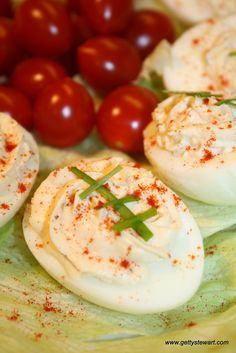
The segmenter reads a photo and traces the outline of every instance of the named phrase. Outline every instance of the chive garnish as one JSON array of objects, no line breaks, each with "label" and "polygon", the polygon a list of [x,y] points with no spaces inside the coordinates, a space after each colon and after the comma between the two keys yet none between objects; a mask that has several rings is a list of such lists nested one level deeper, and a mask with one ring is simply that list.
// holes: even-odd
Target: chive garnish
[{"label": "chive garnish", "polygon": [[228,99],[222,100],[214,104],[217,106],[220,106],[226,104],[226,105],[230,105],[236,107],[236,98],[231,98],[233,99]]},{"label": "chive garnish", "polygon": [[218,97],[222,97],[224,95],[222,94],[214,94],[210,92],[204,91],[191,91],[193,92],[187,91],[173,91],[163,90],[164,93],[169,94],[176,94],[190,96],[194,96],[202,98]]},{"label": "chive garnish", "polygon": [[[92,186],[93,185],[97,184],[96,180],[95,180],[85,173],[79,169],[75,167],[71,167],[71,172],[72,172],[77,176],[79,177],[87,183]],[[108,200],[113,200],[117,198],[104,187],[103,186],[99,186],[97,190],[104,198]]]},{"label": "chive garnish", "polygon": [[92,185],[85,190],[79,195],[82,200],[83,200],[93,192],[96,190],[105,183],[114,175],[119,172],[122,168],[119,164],[117,167],[116,167],[110,172],[97,181],[96,182],[96,183]]},{"label": "chive garnish", "polygon": [[233,51],[228,54],[230,57],[236,56],[236,51]]},{"label": "chive garnish", "polygon": [[[149,229],[142,221],[138,219],[132,226],[133,229],[146,241],[150,239],[153,235],[153,234]],[[91,186],[97,184],[97,181],[92,178],[88,175],[76,167],[71,167],[71,172],[72,172],[77,176],[79,177]],[[119,199],[103,186],[101,185],[95,190],[109,202],[110,201],[119,201]],[[117,210],[123,219],[127,219],[135,217],[135,214],[128,208],[123,204],[123,205],[118,208]]]},{"label": "chive garnish", "polygon": [[[189,96],[196,96],[201,98],[205,98],[216,97],[216,98],[223,97],[223,94],[215,94],[205,91],[198,92],[172,91],[165,90],[162,92],[170,94],[181,94]],[[220,106],[224,104],[227,104],[236,107],[236,98],[231,98],[233,99],[229,99],[221,100],[214,104],[217,106]],[[236,52],[232,52],[232,57],[234,53],[235,56],[236,54]]]},{"label": "chive garnish", "polygon": [[104,207],[111,206],[115,208],[116,210],[118,209],[126,203],[137,201],[138,201],[141,199],[137,197],[132,195],[127,195],[129,196],[126,196],[122,198],[114,200],[109,201],[102,206]]},{"label": "chive garnish", "polygon": [[117,231],[121,231],[126,229],[130,227],[133,228],[133,225],[138,221],[144,221],[156,215],[157,213],[157,212],[156,208],[152,208],[154,207],[150,208],[146,211],[142,213],[132,216],[125,220],[119,222],[112,227],[113,230]]}]

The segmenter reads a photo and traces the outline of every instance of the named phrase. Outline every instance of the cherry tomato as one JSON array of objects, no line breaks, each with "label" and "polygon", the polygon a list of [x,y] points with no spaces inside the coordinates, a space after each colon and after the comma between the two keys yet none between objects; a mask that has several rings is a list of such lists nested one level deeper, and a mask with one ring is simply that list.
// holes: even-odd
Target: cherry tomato
[{"label": "cherry tomato", "polygon": [[74,14],[72,14],[71,17],[73,28],[73,39],[74,37],[73,43],[73,47],[77,48],[77,47],[90,38],[94,37],[95,35],[94,31],[91,28],[88,24],[85,18],[80,15]]},{"label": "cherry tomato", "polygon": [[21,51],[16,43],[16,42],[13,35],[12,26],[12,22],[10,19],[4,18],[0,18],[0,74],[7,74],[9,70],[13,67],[21,55]]},{"label": "cherry tomato", "polygon": [[14,26],[15,34],[23,48],[32,53],[38,55],[59,55],[64,53],[69,50],[72,44],[73,36],[73,31],[70,18],[64,6],[53,0],[26,0],[17,9],[14,20]]},{"label": "cherry tomato", "polygon": [[137,86],[128,85],[120,87],[107,96],[101,105],[97,115],[96,126],[97,124],[97,129],[103,141],[112,148],[120,149],[125,152],[132,153],[141,152],[143,149],[143,135],[142,137],[143,130],[151,120],[151,114],[157,105],[158,103],[158,99],[155,94],[145,88]]},{"label": "cherry tomato", "polygon": [[48,84],[64,77],[67,75],[65,70],[61,65],[54,61],[46,58],[30,58],[18,64],[15,68],[12,74],[11,79],[11,84],[17,88],[29,98],[34,100],[41,90]]},{"label": "cherry tomato", "polygon": [[155,47],[163,38],[171,42],[175,39],[175,32],[171,20],[163,13],[151,10],[142,10],[140,11],[136,11],[132,17],[131,21],[125,32],[125,36],[138,50],[142,58],[146,57]]},{"label": "cherry tomato", "polygon": [[88,39],[94,36],[94,33],[88,25],[85,19],[81,16],[74,13],[71,16],[72,23],[73,27],[73,42],[72,49],[59,58],[60,62],[69,74],[71,76],[75,75],[78,71],[77,66],[77,54],[76,56],[77,47],[81,45],[83,43]]},{"label": "cherry tomato", "polygon": [[67,0],[66,3],[66,5],[69,10],[70,11],[77,12],[75,13],[80,13],[80,0]]},{"label": "cherry tomato", "polygon": [[15,89],[10,87],[0,86],[0,111],[3,112],[7,113],[23,126],[28,129],[31,129],[33,124],[32,111],[31,105],[28,99],[19,91]]},{"label": "cherry tomato", "polygon": [[0,0],[0,16],[3,17],[10,17],[12,14],[11,1],[9,0]]},{"label": "cherry tomato", "polygon": [[61,147],[71,146],[82,141],[91,131],[94,125],[94,108],[92,99],[84,87],[67,77],[61,80],[59,80],[45,87],[38,97],[36,101],[34,112],[35,126],[40,135],[45,142],[54,146]]},{"label": "cherry tomato", "polygon": [[80,72],[87,82],[96,90],[103,93],[121,85],[128,83],[136,78],[141,68],[141,62],[137,51],[132,45],[123,39],[113,36],[102,36],[100,37],[92,38],[78,48],[78,64]]},{"label": "cherry tomato", "polygon": [[124,30],[127,25],[132,13],[133,9],[133,0],[80,0],[81,11],[83,15],[88,21],[92,28],[97,32],[103,34],[111,34],[118,33]]}]

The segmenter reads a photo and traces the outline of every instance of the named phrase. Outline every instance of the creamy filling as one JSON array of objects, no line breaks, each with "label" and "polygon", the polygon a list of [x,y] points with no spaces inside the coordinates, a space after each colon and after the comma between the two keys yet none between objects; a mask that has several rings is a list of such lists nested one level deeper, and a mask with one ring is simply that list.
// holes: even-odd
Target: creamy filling
[{"label": "creamy filling", "polygon": [[219,20],[210,20],[194,27],[185,32],[175,43],[172,47],[170,57],[163,70],[164,80],[166,87],[171,90],[200,91],[222,92],[229,95],[236,95],[236,55],[232,54],[236,52],[236,15]]},{"label": "creamy filling", "polygon": [[143,222],[153,232],[153,236],[147,243],[133,228],[128,228],[119,233],[114,231],[110,228],[121,219],[120,214],[111,207],[102,207],[107,201],[96,190],[84,200],[80,200],[80,193],[89,186],[71,172],[69,167],[54,171],[43,183],[33,197],[29,220],[29,225],[35,233],[39,234],[41,242],[34,245],[40,248],[45,248],[45,251],[58,253],[63,264],[65,259],[81,274],[94,277],[109,283],[113,283],[121,285],[134,285],[148,281],[151,265],[157,263],[164,259],[171,265],[185,269],[194,267],[193,258],[199,257],[202,250],[200,242],[190,254],[186,249],[187,244],[185,238],[192,233],[191,223],[186,222],[188,211],[180,199],[149,172],[141,168],[134,167],[133,163],[124,161],[118,158],[114,158],[96,161],[83,161],[76,163],[77,167],[96,180],[100,178],[117,165],[122,165],[122,170],[107,181],[106,187],[118,198],[130,195],[138,196],[140,200],[125,204],[135,215],[147,210],[151,207],[157,208],[157,215]]},{"label": "creamy filling", "polygon": [[189,23],[195,23],[211,18],[220,17],[224,17],[236,12],[236,0],[226,0],[228,1],[222,0],[164,0],[164,2],[175,14],[178,17]]},{"label": "creamy filling", "polygon": [[160,104],[154,112],[153,117],[155,128],[155,134],[151,143],[156,143],[159,147],[172,153],[177,156],[185,156],[191,160],[202,161],[206,158],[210,159],[217,155],[232,152],[236,150],[236,108],[230,105],[225,104],[218,106],[216,105],[218,101],[216,97],[205,98],[177,95],[169,98]]}]

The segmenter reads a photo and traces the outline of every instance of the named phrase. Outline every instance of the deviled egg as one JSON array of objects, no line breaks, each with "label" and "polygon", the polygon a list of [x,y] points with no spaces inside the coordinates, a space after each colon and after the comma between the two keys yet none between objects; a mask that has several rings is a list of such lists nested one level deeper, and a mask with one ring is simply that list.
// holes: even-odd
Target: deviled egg
[{"label": "deviled egg", "polygon": [[34,183],[39,167],[39,159],[37,146],[31,134],[18,124],[16,121],[6,114],[0,113],[0,227],[7,223],[16,213],[22,205],[29,193]]},{"label": "deviled egg", "polygon": [[236,205],[236,109],[235,100],[225,99],[218,97],[209,95],[209,97],[189,96],[179,94],[172,96],[161,103],[156,109],[153,114],[153,120],[144,131],[144,145],[146,156],[157,172],[161,179],[174,189],[194,199],[216,205]]},{"label": "deviled egg", "polygon": [[104,159],[82,160],[70,166],[53,171],[37,190],[26,210],[23,225],[25,239],[33,254],[40,263],[53,277],[70,290],[88,300],[99,305],[116,310],[136,314],[157,312],[174,308],[189,300],[195,293],[201,281],[204,257],[202,239],[196,223],[181,199],[150,172],[131,162],[118,158],[108,158]]},{"label": "deviled egg", "polygon": [[172,11],[173,11],[174,15],[180,19],[184,22],[188,24],[194,24],[211,18],[224,17],[236,13],[236,0],[163,0],[164,4]]},{"label": "deviled egg", "polygon": [[[200,91],[221,92],[227,94],[236,94],[236,14],[219,20],[210,20],[195,26],[183,33],[169,49],[163,47],[166,51],[165,55],[162,53],[167,59],[163,62],[161,57],[162,64],[161,73],[163,76],[164,83],[167,89],[177,91]],[[155,59],[159,62],[159,56]]]}]

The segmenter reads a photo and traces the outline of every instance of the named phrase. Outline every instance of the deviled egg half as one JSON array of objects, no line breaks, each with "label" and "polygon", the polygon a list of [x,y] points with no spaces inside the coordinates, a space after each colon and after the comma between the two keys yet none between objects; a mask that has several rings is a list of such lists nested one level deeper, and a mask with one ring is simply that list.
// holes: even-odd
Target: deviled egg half
[{"label": "deviled egg half", "polygon": [[189,300],[195,293],[201,281],[204,257],[202,239],[196,223],[181,199],[150,172],[131,162],[115,157],[105,159],[81,160],[73,165],[53,171],[37,190],[26,210],[23,225],[25,239],[31,251],[43,267],[60,283],[75,293],[92,302],[105,307],[120,311],[137,314],[157,312],[174,308]]},{"label": "deviled egg half", "polygon": [[164,4],[172,11],[176,17],[180,19],[184,22],[188,24],[194,24],[211,18],[224,17],[236,13],[236,0],[163,0]]},{"label": "deviled egg half", "polygon": [[145,154],[157,172],[158,176],[172,188],[194,199],[216,205],[236,205],[236,109],[235,100],[225,99],[213,96],[206,98],[195,96],[188,96],[179,94],[172,96],[161,103],[156,109],[153,114],[153,120],[144,131],[144,142]]},{"label": "deviled egg half", "polygon": [[193,27],[183,33],[169,49],[165,46],[160,47],[165,50],[165,54],[157,46],[155,60],[160,64],[154,66],[162,66],[159,73],[163,75],[163,80],[167,89],[177,91],[200,91],[221,92],[227,94],[236,94],[236,14],[219,20],[209,20]]},{"label": "deviled egg half", "polygon": [[0,227],[6,224],[16,213],[22,205],[29,193],[34,183],[39,167],[39,158],[37,146],[31,134],[18,124],[16,121],[6,114],[0,112]]}]

